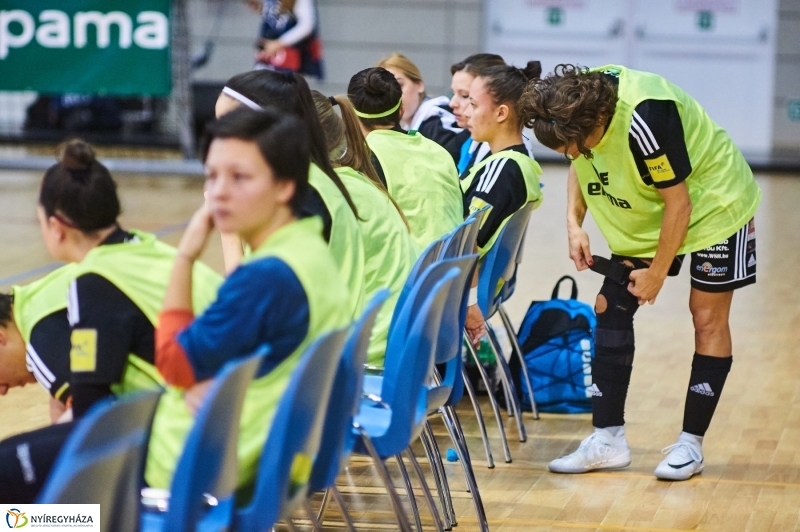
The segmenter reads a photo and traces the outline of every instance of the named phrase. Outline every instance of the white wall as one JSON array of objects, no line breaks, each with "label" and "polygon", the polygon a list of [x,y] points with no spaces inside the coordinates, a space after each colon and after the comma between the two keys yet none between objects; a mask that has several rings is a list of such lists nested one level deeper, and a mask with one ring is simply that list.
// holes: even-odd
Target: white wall
[{"label": "white wall", "polygon": [[790,120],[789,113],[789,106],[791,102],[798,102],[793,105],[800,106],[800,0],[780,0],[779,4],[778,25],[778,34],[775,81],[774,114],[773,144],[777,151],[792,151],[796,153],[800,150],[800,119]]}]

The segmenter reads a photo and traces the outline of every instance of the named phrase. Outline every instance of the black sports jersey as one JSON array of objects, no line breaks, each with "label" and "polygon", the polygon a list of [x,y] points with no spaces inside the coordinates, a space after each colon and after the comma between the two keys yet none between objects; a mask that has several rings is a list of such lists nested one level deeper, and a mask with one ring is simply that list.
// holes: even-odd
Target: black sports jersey
[{"label": "black sports jersey", "polygon": [[459,128],[456,124],[456,119],[448,105],[440,105],[436,107],[438,112],[422,120],[418,128],[419,133],[438,144],[447,150],[453,158],[455,164],[458,164],[461,156],[461,149],[465,139],[469,137],[469,131]]},{"label": "black sports jersey", "polygon": [[67,310],[63,309],[47,316],[35,324],[31,332],[30,341],[27,347],[26,362],[28,369],[36,378],[40,385],[47,390],[52,397],[66,404],[71,395],[70,384],[70,351],[71,347],[70,336],[71,331],[67,317]]},{"label": "black sports jersey", "polygon": [[[72,406],[74,418],[78,418],[98,400],[112,394],[111,385],[122,381],[129,354],[134,354],[145,361],[154,364],[155,333],[153,325],[139,307],[115,285],[101,275],[90,273],[79,276],[70,287],[68,314],[70,326],[74,329],[96,330],[96,355],[94,371],[71,371]],[[136,237],[118,228],[102,244],[118,244]]]},{"label": "black sports jersey", "polygon": [[[638,104],[634,111],[629,134],[630,149],[640,174],[645,184],[659,188],[668,188],[684,181],[693,172],[687,149],[681,119],[675,102],[670,100],[644,100]],[[676,176],[671,180],[654,182],[650,175],[647,162],[664,156]],[[604,72],[604,76],[615,84],[619,83],[619,76]]]},{"label": "black sports jersey", "polygon": [[300,210],[299,217],[304,218],[312,216],[320,216],[323,222],[323,237],[327,243],[330,241],[330,237],[332,225],[332,218],[328,209],[318,191],[311,186],[309,186]]},{"label": "black sports jersey", "polygon": [[[487,205],[491,207],[484,219],[478,235],[477,242],[479,246],[484,246],[491,238],[505,219],[512,215],[526,203],[527,197],[527,190],[522,171],[519,166],[514,160],[505,158],[493,161],[482,168],[473,178],[469,188],[464,195],[464,216],[468,216],[471,204],[481,208]],[[519,144],[505,149],[515,151],[528,155],[528,150],[524,144]]]}]

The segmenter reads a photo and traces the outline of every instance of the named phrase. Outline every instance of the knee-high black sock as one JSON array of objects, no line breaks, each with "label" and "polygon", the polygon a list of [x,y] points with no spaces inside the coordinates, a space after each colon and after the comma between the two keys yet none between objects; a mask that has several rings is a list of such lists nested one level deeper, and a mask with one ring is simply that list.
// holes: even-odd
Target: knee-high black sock
[{"label": "knee-high black sock", "polygon": [[632,345],[630,357],[607,353],[602,347],[596,346],[596,356],[592,364],[592,377],[593,381],[592,392],[593,426],[597,428],[615,427],[624,425],[624,408],[631,376],[632,366],[628,361],[632,361]]},{"label": "knee-high black sock", "polygon": [[732,357],[723,358],[713,357],[695,353],[692,364],[692,368],[686,400],[683,427],[683,431],[698,436],[704,436],[709,426],[718,402],[728,374],[732,364]]}]

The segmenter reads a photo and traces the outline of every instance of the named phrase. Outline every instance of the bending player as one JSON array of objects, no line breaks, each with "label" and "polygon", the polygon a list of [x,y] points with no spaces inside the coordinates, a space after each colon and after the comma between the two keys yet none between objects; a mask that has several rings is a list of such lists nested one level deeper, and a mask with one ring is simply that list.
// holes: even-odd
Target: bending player
[{"label": "bending player", "polygon": [[567,223],[570,255],[579,271],[595,265],[586,232],[581,228],[588,208],[612,250],[612,262],[628,267],[611,266],[597,299],[596,357],[593,363],[593,423],[595,430],[572,454],[552,461],[549,470],[560,473],[581,473],[593,470],[626,467],[631,461],[624,429],[624,409],[634,356],[633,317],[640,304],[654,303],[668,274],[676,274],[686,255],[690,255],[691,290],[689,304],[695,330],[695,350],[686,398],[683,428],[675,444],[663,450],[667,455],[654,472],[661,479],[684,480],[704,470],[702,445],[733,360],[728,317],[734,290],[755,283],[756,268],[754,216],[762,195],[744,158],[728,136],[692,97],[660,76],[612,65],[587,71],[571,65],[558,65],[552,75],[531,84],[524,99],[525,118],[541,143],[572,158],[569,174]]}]

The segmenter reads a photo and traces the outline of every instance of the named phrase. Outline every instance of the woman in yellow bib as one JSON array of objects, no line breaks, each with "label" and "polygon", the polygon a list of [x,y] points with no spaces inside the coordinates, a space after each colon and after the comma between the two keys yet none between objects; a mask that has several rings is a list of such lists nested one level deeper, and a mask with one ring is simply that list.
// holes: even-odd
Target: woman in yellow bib
[{"label": "woman in yellow bib", "polygon": [[[348,99],[342,96],[328,98],[316,91],[311,91],[328,145],[331,163],[347,188],[358,208],[361,218],[359,222],[365,247],[365,294],[367,301],[379,290],[385,288],[390,289],[390,296],[380,310],[373,328],[368,355],[370,365],[383,367],[389,327],[397,300],[418,255],[418,251],[402,212],[381,183],[371,162],[371,154],[359,126],[357,118]],[[334,110],[334,106],[341,110],[341,118]]]},{"label": "woman in yellow bib", "polygon": [[453,160],[447,151],[436,143],[413,131],[407,132],[400,127],[400,118],[403,113],[402,90],[394,75],[383,68],[377,67],[363,70],[352,77],[348,87],[348,97],[359,119],[368,144],[375,157],[372,161],[379,176],[390,194],[404,212],[416,243],[423,249],[435,240],[447,234],[463,221],[462,197]]},{"label": "woman in yellow bib", "polygon": [[[755,282],[755,231],[753,218],[762,196],[747,163],[726,132],[722,130],[693,98],[660,76],[612,65],[589,70],[569,65],[558,65],[554,73],[530,86],[525,98],[525,117],[541,143],[572,158],[569,174],[567,223],[570,255],[579,270],[591,268],[607,276],[597,299],[596,357],[592,365],[593,423],[595,430],[574,453],[550,462],[551,472],[572,473],[628,466],[631,453],[624,434],[624,408],[634,355],[633,317],[640,304],[654,303],[668,275],[676,275],[686,255],[690,255],[691,293],[688,301],[695,328],[695,350],[686,398],[683,429],[675,444],[665,449],[666,458],[656,467],[655,474],[660,479],[684,480],[704,470],[702,443],[732,363],[732,345],[728,317],[734,290]],[[588,235],[581,228],[588,208],[612,250],[611,262],[591,256]]]}]

